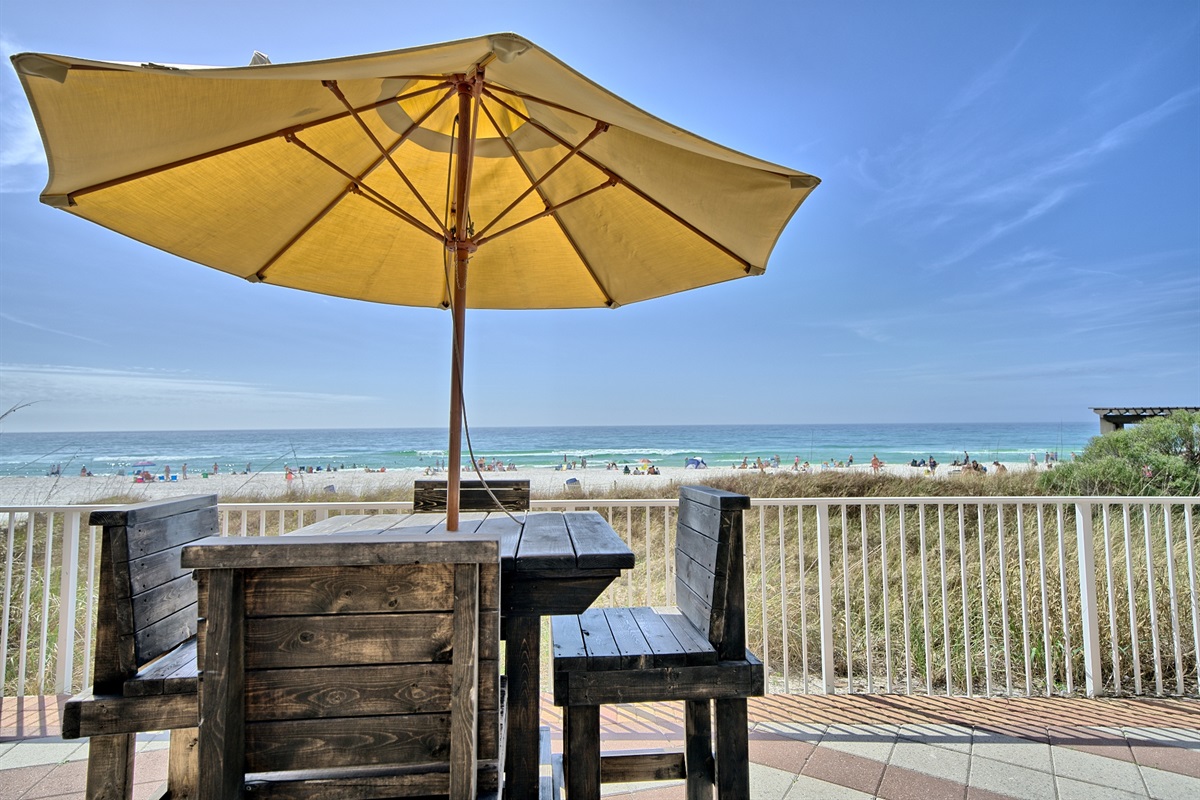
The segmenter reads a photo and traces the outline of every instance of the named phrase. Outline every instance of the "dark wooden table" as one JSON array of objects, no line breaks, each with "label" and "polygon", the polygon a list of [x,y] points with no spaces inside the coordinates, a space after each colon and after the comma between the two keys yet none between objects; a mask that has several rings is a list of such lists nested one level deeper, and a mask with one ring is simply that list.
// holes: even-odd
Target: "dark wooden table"
[{"label": "dark wooden table", "polygon": [[[514,512],[511,517],[503,513],[465,512],[460,516],[459,532],[499,535],[501,544],[501,603],[506,651],[505,670],[508,682],[508,732],[506,758],[506,790],[509,797],[530,798],[538,797],[539,767],[541,617],[562,614],[578,614],[586,610],[622,571],[635,566],[634,554],[599,513],[590,512]],[[321,535],[387,533],[427,533],[432,536],[446,535],[445,516],[442,512],[387,515],[343,515],[326,519],[287,535]]]}]

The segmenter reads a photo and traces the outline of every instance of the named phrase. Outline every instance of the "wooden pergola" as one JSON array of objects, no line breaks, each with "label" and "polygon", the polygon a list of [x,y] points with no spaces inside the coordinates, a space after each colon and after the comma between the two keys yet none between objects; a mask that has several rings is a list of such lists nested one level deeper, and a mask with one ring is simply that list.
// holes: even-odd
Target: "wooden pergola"
[{"label": "wooden pergola", "polygon": [[1200,412],[1200,407],[1124,407],[1120,408],[1093,408],[1092,410],[1100,416],[1100,434],[1104,434],[1123,429],[1127,425],[1139,423],[1149,418],[1167,416],[1176,411],[1184,411],[1192,413]]}]

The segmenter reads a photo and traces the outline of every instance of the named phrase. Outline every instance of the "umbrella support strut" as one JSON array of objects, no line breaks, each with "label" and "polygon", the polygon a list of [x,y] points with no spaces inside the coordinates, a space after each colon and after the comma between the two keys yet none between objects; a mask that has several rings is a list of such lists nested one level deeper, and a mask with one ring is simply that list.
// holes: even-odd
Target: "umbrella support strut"
[{"label": "umbrella support strut", "polygon": [[449,449],[447,467],[447,513],[446,526],[448,531],[457,531],[459,526],[462,429],[464,343],[468,260],[475,246],[469,226],[468,208],[471,170],[474,147],[474,126],[472,122],[472,104],[476,100],[483,78],[479,72],[458,82],[459,109],[458,122],[460,133],[457,144],[455,183],[455,217],[452,243],[455,255],[451,303],[453,320],[453,339],[450,394]]}]

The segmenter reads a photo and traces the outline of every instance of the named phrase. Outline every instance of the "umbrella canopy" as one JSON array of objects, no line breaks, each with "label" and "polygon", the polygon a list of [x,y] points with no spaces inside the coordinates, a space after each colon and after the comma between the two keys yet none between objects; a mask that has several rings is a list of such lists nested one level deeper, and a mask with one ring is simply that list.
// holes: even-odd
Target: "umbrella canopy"
[{"label": "umbrella canopy", "polygon": [[[453,308],[456,316],[452,382],[461,382],[462,314],[466,307],[502,309],[613,307],[762,272],[784,225],[819,181],[812,176],[734,152],[661,121],[604,90],[532,43],[514,34],[499,34],[404,50],[304,63],[222,68],[105,62],[26,52],[13,58],[42,134],[51,173],[41,201],[184,258],[251,280],[348,298],[400,305]],[[452,490],[457,483],[460,384],[452,387],[450,466]]]}]

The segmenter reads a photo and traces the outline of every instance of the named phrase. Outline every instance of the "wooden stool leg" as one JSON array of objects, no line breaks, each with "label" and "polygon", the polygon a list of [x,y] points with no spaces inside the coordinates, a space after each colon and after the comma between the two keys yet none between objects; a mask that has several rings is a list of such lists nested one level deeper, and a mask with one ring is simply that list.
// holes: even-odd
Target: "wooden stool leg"
[{"label": "wooden stool leg", "polygon": [[687,800],[711,800],[714,780],[711,722],[711,701],[707,700],[686,701],[685,716],[685,758],[687,777]]},{"label": "wooden stool leg", "polygon": [[198,728],[175,729],[170,732],[170,745],[168,759],[168,795],[171,800],[195,800],[198,795],[197,788],[199,769],[198,760]]},{"label": "wooden stool leg", "polygon": [[568,800],[598,800],[600,792],[599,706],[565,706],[564,711],[564,760]]},{"label": "wooden stool leg", "polygon": [[129,800],[132,796],[134,755],[136,743],[134,733],[109,736],[94,736],[90,738],[88,759],[86,796],[88,800]]},{"label": "wooden stool leg", "polygon": [[719,800],[749,800],[748,728],[746,699],[719,699],[715,701],[716,759],[717,792]]}]

